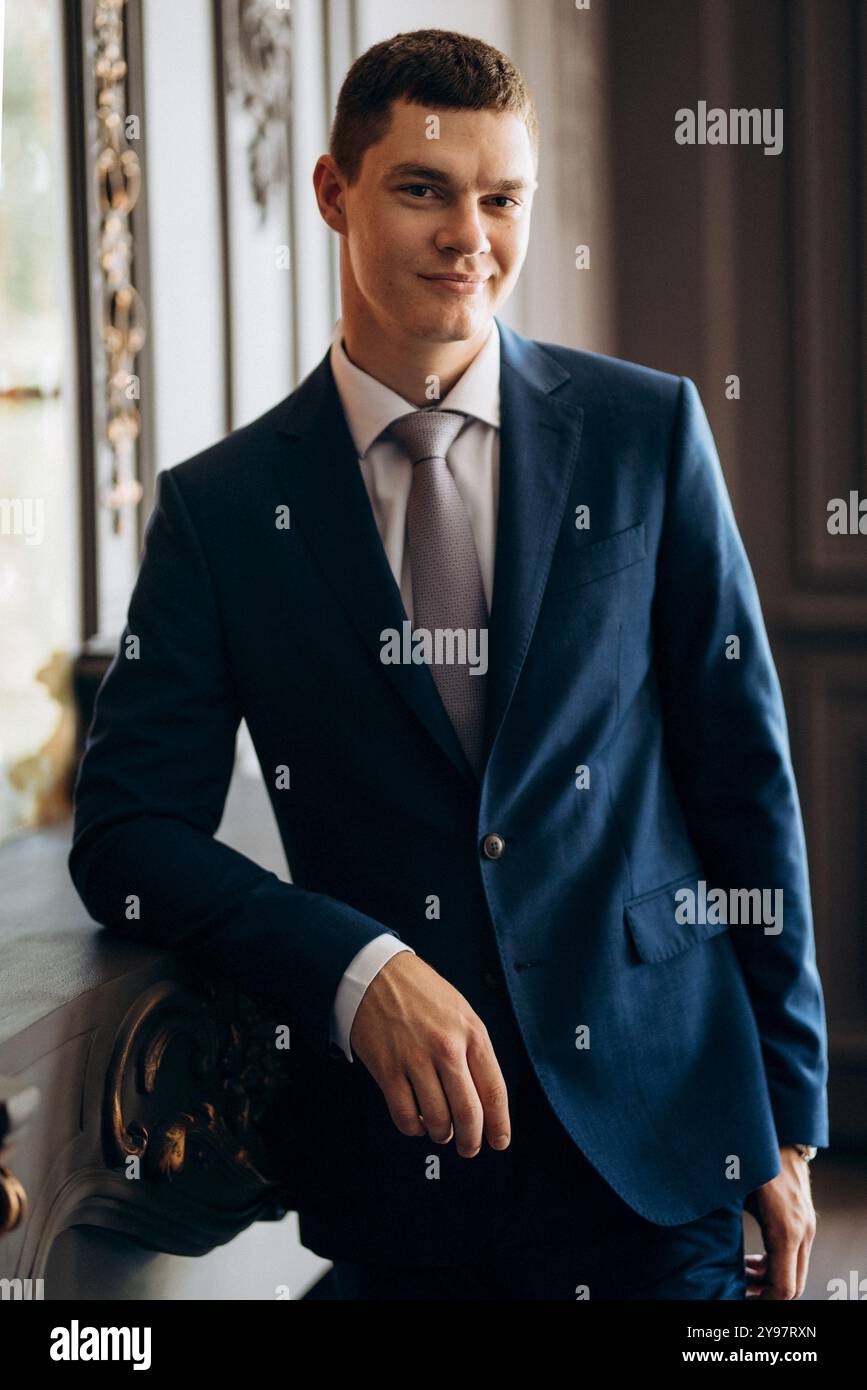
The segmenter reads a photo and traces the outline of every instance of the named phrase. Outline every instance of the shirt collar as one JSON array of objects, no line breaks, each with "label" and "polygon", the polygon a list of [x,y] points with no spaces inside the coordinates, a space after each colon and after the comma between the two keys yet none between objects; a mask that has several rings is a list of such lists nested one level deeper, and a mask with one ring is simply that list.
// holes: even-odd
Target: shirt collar
[{"label": "shirt collar", "polygon": [[[342,318],[336,322],[331,341],[330,363],[352,438],[359,457],[363,457],[372,444],[394,419],[418,408],[349,360],[342,343]],[[496,428],[500,427],[500,337],[496,320],[492,319],[489,334],[476,356],[436,408],[461,411]]]}]

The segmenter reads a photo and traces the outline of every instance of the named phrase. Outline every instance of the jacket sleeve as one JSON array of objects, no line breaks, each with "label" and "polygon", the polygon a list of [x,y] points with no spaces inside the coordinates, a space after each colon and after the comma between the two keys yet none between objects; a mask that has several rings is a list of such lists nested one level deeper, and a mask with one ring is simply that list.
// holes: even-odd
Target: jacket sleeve
[{"label": "jacket sleeve", "polygon": [[[827,1053],[824,1000],[816,962],[804,831],[791,759],[785,710],[752,572],[739,532],[709,425],[695,383],[683,377],[677,405],[654,602],[654,642],[668,760],[693,842],[702,862],[708,888],[782,889],[782,931],[766,932],[761,924],[737,924],[729,928],[757,1021],[779,1143],[828,1144]],[[739,660],[726,655],[731,636],[740,638]]]},{"label": "jacket sleeve", "polygon": [[219,614],[205,556],[172,469],[158,474],[155,505],[146,527],[143,554],[119,648],[100,686],[74,791],[74,828],[68,868],[82,902],[96,922],[125,937],[177,950],[206,969],[271,1002],[305,1042],[321,1056],[344,1059],[330,1039],[331,1009],[345,968],[365,944],[390,929],[341,901],[288,884],[250,859],[213,838],[219,826],[234,765],[236,732],[242,715],[225,648]]}]

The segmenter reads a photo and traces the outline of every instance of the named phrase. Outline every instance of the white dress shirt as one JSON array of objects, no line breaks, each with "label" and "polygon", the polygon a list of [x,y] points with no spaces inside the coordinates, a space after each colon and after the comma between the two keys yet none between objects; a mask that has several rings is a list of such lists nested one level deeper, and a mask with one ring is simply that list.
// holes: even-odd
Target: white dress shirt
[{"label": "white dress shirt", "polygon": [[[405,541],[406,512],[412,478],[413,463],[394,441],[378,437],[394,419],[418,408],[350,361],[342,342],[342,318],[335,326],[331,344],[330,363],[376,523],[393,574],[398,585],[407,616],[412,619],[412,579]],[[489,334],[477,355],[443,399],[434,403],[438,408],[459,410],[470,416],[448,451],[448,464],[467,510],[476,545],[489,613],[492,600],[499,489],[500,367],[500,336],[493,318]],[[339,1045],[350,1062],[354,1061],[349,1040],[353,1020],[368,984],[397,951],[413,949],[386,931],[359,950],[343,974],[332,1009],[331,1041]]]}]

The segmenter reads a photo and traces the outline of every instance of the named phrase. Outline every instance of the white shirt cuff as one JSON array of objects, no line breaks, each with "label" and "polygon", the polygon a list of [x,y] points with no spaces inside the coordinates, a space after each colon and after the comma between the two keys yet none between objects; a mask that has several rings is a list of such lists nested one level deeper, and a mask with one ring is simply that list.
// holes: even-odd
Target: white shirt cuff
[{"label": "white shirt cuff", "polygon": [[332,1011],[330,1036],[331,1042],[340,1047],[350,1063],[354,1061],[349,1039],[355,1016],[367,987],[382,967],[396,954],[401,951],[415,952],[392,933],[384,932],[369,942],[359,951],[346,968],[336,993]]}]

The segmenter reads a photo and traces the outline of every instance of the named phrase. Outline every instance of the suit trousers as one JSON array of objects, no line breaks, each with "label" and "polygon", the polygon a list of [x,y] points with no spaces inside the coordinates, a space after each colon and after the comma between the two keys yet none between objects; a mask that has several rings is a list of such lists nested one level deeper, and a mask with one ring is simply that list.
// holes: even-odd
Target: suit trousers
[{"label": "suit trousers", "polygon": [[510,1181],[490,1236],[471,1261],[410,1269],[397,1263],[359,1263],[335,1259],[332,1278],[339,1299],[462,1300],[737,1300],[746,1298],[742,1198],[682,1225],[662,1226],[645,1219],[620,1198],[584,1156],[559,1121],[528,1061],[510,1086],[509,1106],[512,1125]]}]

